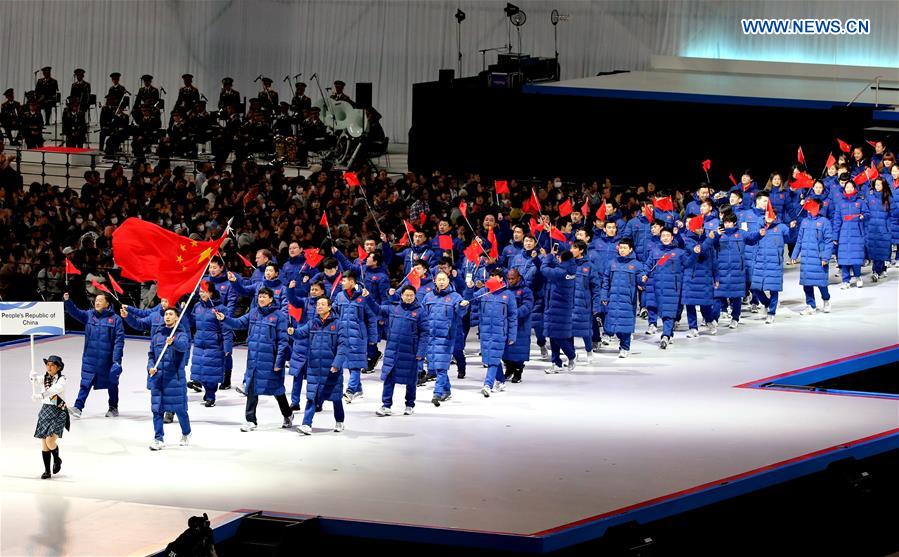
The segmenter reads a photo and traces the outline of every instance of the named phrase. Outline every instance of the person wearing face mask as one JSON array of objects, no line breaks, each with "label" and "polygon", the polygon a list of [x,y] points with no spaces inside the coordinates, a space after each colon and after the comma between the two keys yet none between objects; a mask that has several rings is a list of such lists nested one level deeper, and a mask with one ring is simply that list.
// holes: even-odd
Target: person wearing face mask
[{"label": "person wearing face mask", "polygon": [[119,378],[122,372],[122,361],[125,337],[122,319],[114,313],[110,295],[103,293],[96,295],[93,310],[81,310],[70,299],[69,293],[63,293],[66,312],[85,326],[83,355],[82,360],[80,390],[74,405],[68,409],[73,417],[80,418],[88,396],[91,390],[108,390],[108,406],[107,417],[118,417],[118,392]]},{"label": "person wearing face mask", "polygon": [[399,304],[384,303],[379,306],[380,316],[385,322],[386,340],[381,376],[383,383],[381,408],[375,414],[382,417],[391,415],[394,391],[397,384],[405,386],[405,404],[404,415],[412,415],[414,411],[419,363],[426,357],[429,340],[429,329],[426,311],[418,301],[416,289],[410,285],[405,285],[401,290]]},{"label": "person wearing face mask", "polygon": [[428,370],[436,375],[436,380],[432,400],[433,405],[439,407],[441,403],[451,398],[451,386],[448,376],[448,371],[456,343],[456,336],[461,334],[462,318],[468,310],[462,305],[463,297],[452,287],[449,275],[441,271],[436,274],[434,281],[435,289],[424,297],[422,304],[426,309],[428,314],[429,338],[427,353]]},{"label": "person wearing face mask", "polygon": [[150,450],[157,451],[164,449],[164,413],[172,413],[177,415],[182,434],[180,446],[190,445],[191,429],[187,408],[187,391],[184,372],[190,350],[190,338],[180,327],[174,331],[179,315],[178,309],[172,307],[164,311],[164,326],[157,330],[150,342],[147,368],[148,372],[147,387],[151,395],[151,409],[153,414],[154,440],[149,446]]}]

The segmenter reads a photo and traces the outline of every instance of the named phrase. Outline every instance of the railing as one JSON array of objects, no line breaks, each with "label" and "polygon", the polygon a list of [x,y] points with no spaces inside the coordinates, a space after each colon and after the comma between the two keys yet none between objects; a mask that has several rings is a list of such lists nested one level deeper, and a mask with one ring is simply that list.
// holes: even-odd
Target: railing
[{"label": "railing", "polygon": [[876,86],[874,87],[875,93],[875,107],[879,107],[879,96],[880,82],[883,77],[879,75],[871,80],[869,80],[853,99],[846,105],[848,107],[852,105],[868,88],[872,83]]}]

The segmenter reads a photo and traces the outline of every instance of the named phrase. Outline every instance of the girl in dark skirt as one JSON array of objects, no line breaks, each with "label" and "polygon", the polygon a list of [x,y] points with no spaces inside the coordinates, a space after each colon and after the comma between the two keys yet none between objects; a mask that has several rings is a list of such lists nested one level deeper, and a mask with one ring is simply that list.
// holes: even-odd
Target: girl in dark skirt
[{"label": "girl in dark skirt", "polygon": [[44,472],[40,478],[47,479],[51,477],[51,456],[53,460],[53,474],[59,474],[61,467],[61,460],[57,440],[63,436],[64,429],[69,429],[69,415],[65,402],[62,397],[65,391],[66,379],[61,373],[65,365],[59,356],[53,355],[44,360],[47,372],[42,376],[35,372],[31,373],[31,379],[35,386],[32,396],[33,400],[42,402],[35,431],[34,437],[42,440],[42,455],[44,466]]}]

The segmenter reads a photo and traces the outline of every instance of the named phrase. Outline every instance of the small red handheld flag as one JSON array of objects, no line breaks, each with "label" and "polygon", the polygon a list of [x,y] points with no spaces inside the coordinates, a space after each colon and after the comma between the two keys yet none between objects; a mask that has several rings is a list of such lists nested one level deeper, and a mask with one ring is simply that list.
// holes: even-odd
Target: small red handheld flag
[{"label": "small red handheld flag", "polygon": [[544,228],[542,224],[538,223],[537,220],[531,217],[530,222],[530,234],[536,234],[543,231]]},{"label": "small red handheld flag", "polygon": [[769,199],[766,209],[766,219],[772,219],[772,220],[776,218],[776,216],[773,205]]},{"label": "small red handheld flag", "polygon": [[800,164],[804,165],[806,164],[806,160],[801,146],[798,147],[797,156],[797,160]]},{"label": "small red handheld flag", "polygon": [[91,280],[91,285],[96,289],[106,293],[112,294],[108,288],[104,285],[100,283],[95,280]]},{"label": "small red handheld flag", "polygon": [[201,282],[200,286],[200,290],[203,291],[209,292],[210,286],[210,282],[205,280]]},{"label": "small red handheld flag", "polygon": [[838,143],[840,148],[842,152],[848,153],[851,151],[851,147],[849,144],[842,140],[838,138],[835,139]]},{"label": "small red handheld flag", "polygon": [[81,271],[76,268],[67,257],[65,260],[65,273],[68,275],[82,275]]},{"label": "small red handheld flag", "polygon": [[581,214],[586,218],[588,216],[590,207],[589,206],[589,201],[585,199],[585,201],[581,207],[580,210]]},{"label": "small red handheld flag", "polygon": [[704,218],[701,214],[687,219],[687,227],[690,231],[695,233],[703,229],[704,223]]},{"label": "small red handheld flag", "polygon": [[367,259],[369,254],[365,250],[362,246],[357,246],[357,251],[358,259],[363,261]]},{"label": "small red handheld flag", "polygon": [[499,290],[505,286],[504,281],[496,276],[494,276],[486,281],[485,285],[491,293],[495,292]]},{"label": "small red handheld flag", "polygon": [[303,312],[303,308],[299,307],[295,307],[295,306],[289,303],[288,310],[289,316],[295,320],[298,324],[301,321]]},{"label": "small red handheld flag", "polygon": [[124,294],[124,291],[121,287],[110,274],[107,274],[108,278],[113,289],[114,290],[119,294]]},{"label": "small red handheld flag", "polygon": [[672,256],[669,252],[668,254],[663,255],[657,262],[655,266],[660,267],[664,265]]},{"label": "small red handheld flag", "polygon": [[498,245],[497,239],[493,227],[488,232],[488,240],[491,244],[489,255],[492,259],[497,259],[499,254]]},{"label": "small red handheld flag", "polygon": [[349,171],[344,171],[343,177],[346,183],[350,187],[359,187],[360,183],[359,179],[356,173]]},{"label": "small red handheld flag", "polygon": [[404,219],[403,221],[406,233],[410,236],[415,232],[417,231],[415,227],[407,220]]},{"label": "small red handheld flag", "polygon": [[865,141],[873,148],[875,148],[878,141],[866,140]]},{"label": "small red handheld flag", "polygon": [[653,222],[654,218],[654,211],[652,206],[648,204],[644,206],[643,210],[643,214],[646,219],[651,223]]},{"label": "small red handheld flag", "polygon": [[844,215],[843,218],[844,221],[850,221],[860,217],[862,215],[858,214],[853,214],[849,215]]},{"label": "small red handheld flag", "polygon": [[663,211],[669,212],[674,210],[673,202],[670,196],[666,197],[656,198],[653,202],[655,208]]},{"label": "small red handheld flag", "polygon": [[531,200],[532,204],[537,211],[538,213],[542,213],[542,208],[536,193],[532,187],[532,193]]},{"label": "small red handheld flag", "polygon": [[508,186],[508,182],[505,180],[495,180],[494,183],[496,194],[509,194],[510,192]]},{"label": "small red handheld flag", "polygon": [[559,205],[559,215],[563,217],[570,215],[573,211],[573,207],[570,199],[566,199],[563,203]]},{"label": "small red handheld flag", "polygon": [[568,241],[564,234],[557,228],[553,227],[550,231],[550,236],[551,238],[560,242],[566,242]]},{"label": "small red handheld flag", "polygon": [[709,159],[705,159],[707,160],[702,161],[702,166],[703,170],[707,173],[710,169],[711,165],[711,160]]},{"label": "small red handheld flag", "polygon": [[733,173],[730,173],[728,177],[734,186],[737,186],[738,182],[736,178],[734,177]]},{"label": "small red handheld flag", "polygon": [[815,217],[819,214],[820,208],[820,204],[816,201],[812,199],[808,199],[803,205],[803,209],[811,216]]},{"label": "small red handheld flag", "polygon": [[606,215],[606,204],[604,200],[603,200],[595,213],[596,220],[605,221]]},{"label": "small red handheld flag", "polygon": [[335,279],[332,285],[329,296],[333,296],[333,295],[335,291],[341,283],[342,281],[342,272],[341,272],[337,274]]},{"label": "small red handheld flag", "polygon": [[424,211],[419,214],[419,218],[420,226],[424,226],[427,221],[427,215]]},{"label": "small red handheld flag", "polygon": [[324,258],[324,256],[320,254],[318,248],[308,248],[303,250],[306,264],[311,268],[316,268],[321,262]]},{"label": "small red handheld flag", "polygon": [[466,259],[472,263],[478,263],[481,254],[481,250],[477,243],[474,240],[463,252]]},{"label": "small red handheld flag", "polygon": [[810,188],[814,186],[814,181],[812,177],[806,173],[799,173],[790,185],[793,190]]},{"label": "small red handheld flag", "polygon": [[453,250],[453,238],[449,235],[439,235],[438,239],[440,250]]},{"label": "small red handheld flag", "polygon": [[421,279],[414,269],[407,274],[406,279],[409,284],[413,286],[416,290],[420,289],[421,285]]},{"label": "small red handheld flag", "polygon": [[401,238],[398,243],[398,245],[403,246],[407,245],[410,243],[409,234],[407,230]]},{"label": "small red handheld flag", "polygon": [[860,173],[853,178],[853,182],[857,185],[859,185],[859,186],[864,184],[869,180],[868,176],[867,171],[865,172]]},{"label": "small red handheld flag", "polygon": [[461,201],[459,205],[459,209],[464,218],[467,219],[467,204],[464,200],[462,201]]},{"label": "small red handheld flag", "polygon": [[865,169],[865,174],[869,180],[873,180],[877,178],[879,174],[878,170],[872,164],[872,166]]},{"label": "small red handheld flag", "polygon": [[322,216],[319,223],[321,227],[322,226],[329,228],[329,225],[327,216],[326,212],[323,212]]},{"label": "small red handheld flag", "polygon": [[246,267],[251,268],[255,268],[255,266],[246,258],[242,255],[242,254],[238,253],[237,254],[240,259],[245,265]]},{"label": "small red handheld flag", "polygon": [[828,157],[825,163],[825,170],[836,164],[836,159],[831,152]]}]

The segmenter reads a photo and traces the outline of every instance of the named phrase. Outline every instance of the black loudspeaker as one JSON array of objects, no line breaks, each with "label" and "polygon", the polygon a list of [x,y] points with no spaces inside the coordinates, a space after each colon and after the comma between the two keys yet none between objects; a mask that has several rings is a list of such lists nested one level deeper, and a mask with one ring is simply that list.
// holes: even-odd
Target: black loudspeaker
[{"label": "black loudspeaker", "polygon": [[454,78],[454,69],[439,69],[439,82],[442,88],[451,88]]},{"label": "black loudspeaker", "polygon": [[355,86],[355,100],[356,108],[363,109],[372,107],[372,83],[368,82],[357,82]]}]

